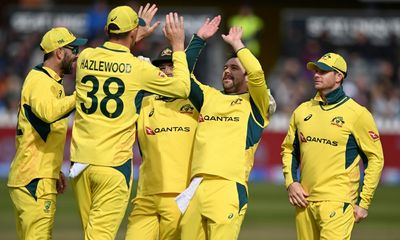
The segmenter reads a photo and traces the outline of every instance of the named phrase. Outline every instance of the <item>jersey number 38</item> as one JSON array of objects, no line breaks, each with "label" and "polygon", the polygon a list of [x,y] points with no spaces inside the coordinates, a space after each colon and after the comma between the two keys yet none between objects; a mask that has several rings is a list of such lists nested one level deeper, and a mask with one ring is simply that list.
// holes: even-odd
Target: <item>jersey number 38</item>
[{"label": "jersey number 38", "polygon": [[[122,114],[124,105],[122,99],[120,98],[123,94],[125,90],[125,86],[123,81],[120,78],[110,77],[104,82],[103,89],[105,96],[104,98],[100,100],[100,110],[103,115],[109,118],[116,118]],[[88,82],[92,82],[92,87],[91,91],[87,92],[87,97],[91,99],[91,105],[87,108],[84,103],[81,103],[80,106],[83,112],[87,114],[93,114],[97,109],[99,104],[99,100],[96,94],[99,89],[99,82],[96,77],[91,75],[86,75],[88,76],[83,77],[81,81],[83,84],[87,84]],[[110,101],[115,101],[116,107],[114,111],[110,113],[107,107],[107,103]],[[118,87],[116,93],[111,93],[110,88],[110,84],[116,84]]]}]

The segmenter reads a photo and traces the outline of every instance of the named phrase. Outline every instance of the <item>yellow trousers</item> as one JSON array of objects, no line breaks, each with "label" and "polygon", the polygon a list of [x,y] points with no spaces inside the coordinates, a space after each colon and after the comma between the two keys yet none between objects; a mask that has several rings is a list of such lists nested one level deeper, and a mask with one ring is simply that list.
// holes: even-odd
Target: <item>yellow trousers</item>
[{"label": "yellow trousers", "polygon": [[117,168],[114,167],[89,165],[83,172],[72,180],[72,184],[77,202],[81,219],[85,240],[114,240],[126,210],[131,191],[132,175],[132,167],[130,160]]},{"label": "yellow trousers", "polygon": [[238,238],[240,230],[247,208],[247,191],[244,185],[225,179],[208,177],[202,181],[190,202],[188,208],[184,214],[180,224],[181,230],[181,240],[188,240],[203,239],[212,240],[234,240]]},{"label": "yellow trousers", "polygon": [[52,239],[52,231],[56,208],[56,198],[57,194],[56,185],[56,179],[51,179],[46,178],[42,179],[34,179],[31,183],[24,187],[9,187],[9,193],[15,208],[16,218],[16,223],[17,235],[19,240],[39,240]]},{"label": "yellow trousers", "polygon": [[352,228],[354,224],[353,205],[341,202],[322,201],[320,202],[309,202],[308,208],[296,208],[296,227],[298,240],[350,240]]},{"label": "yellow trousers", "polygon": [[138,196],[132,201],[133,205],[133,209],[128,219],[128,226],[125,240],[147,239],[148,240],[179,240],[180,238],[178,228],[181,217],[181,213],[178,208],[174,198],[179,194],[177,193],[165,193],[161,194],[157,194],[145,196]]}]

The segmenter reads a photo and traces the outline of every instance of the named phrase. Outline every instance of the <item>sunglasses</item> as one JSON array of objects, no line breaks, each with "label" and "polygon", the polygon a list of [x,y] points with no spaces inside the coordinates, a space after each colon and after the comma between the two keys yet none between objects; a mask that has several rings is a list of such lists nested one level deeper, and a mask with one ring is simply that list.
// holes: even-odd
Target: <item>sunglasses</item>
[{"label": "sunglasses", "polygon": [[77,55],[79,52],[79,47],[77,46],[73,46],[65,45],[67,46],[63,46],[63,48],[70,49],[74,55]]}]

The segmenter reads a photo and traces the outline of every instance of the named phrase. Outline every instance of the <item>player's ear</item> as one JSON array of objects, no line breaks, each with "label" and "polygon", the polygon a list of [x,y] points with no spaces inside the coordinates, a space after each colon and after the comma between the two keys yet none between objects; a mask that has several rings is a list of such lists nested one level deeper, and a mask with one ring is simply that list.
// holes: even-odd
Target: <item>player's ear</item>
[{"label": "player's ear", "polygon": [[61,48],[59,48],[55,50],[54,53],[54,57],[58,60],[62,60],[65,54],[65,49]]}]

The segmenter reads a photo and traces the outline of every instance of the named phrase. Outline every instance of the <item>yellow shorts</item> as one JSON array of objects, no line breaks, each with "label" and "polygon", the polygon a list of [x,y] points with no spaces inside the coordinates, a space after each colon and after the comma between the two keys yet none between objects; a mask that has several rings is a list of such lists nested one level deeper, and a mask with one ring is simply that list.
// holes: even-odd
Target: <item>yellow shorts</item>
[{"label": "yellow shorts", "polygon": [[57,194],[56,185],[56,179],[43,178],[45,179],[35,179],[25,187],[9,187],[9,191],[16,213],[16,226],[18,239],[32,240],[37,239],[52,239],[52,231],[56,208],[56,198]]},{"label": "yellow shorts", "polygon": [[178,228],[181,217],[181,213],[178,208],[174,198],[179,194],[177,193],[164,193],[162,194],[157,194],[145,196],[138,196],[132,201],[133,205],[133,209],[128,219],[128,226],[125,240],[135,239],[162,240],[180,240]]},{"label": "yellow shorts", "polygon": [[116,236],[121,222],[124,216],[127,206],[131,191],[132,179],[132,169],[131,160],[118,167],[98,166],[90,165],[79,175],[72,180],[72,184],[79,209],[82,225],[84,232],[85,240],[101,239],[104,240],[108,239],[113,240]]},{"label": "yellow shorts", "polygon": [[296,227],[298,240],[350,240],[352,230],[354,223],[353,207],[351,204],[340,202],[323,201],[319,202],[309,202],[308,208],[296,208]]},{"label": "yellow shorts", "polygon": [[180,224],[182,240],[208,239],[219,240],[233,240],[238,238],[240,230],[247,208],[247,192],[246,187],[238,183],[229,180],[218,178],[205,178],[199,186],[190,202],[188,208],[184,214]]}]

